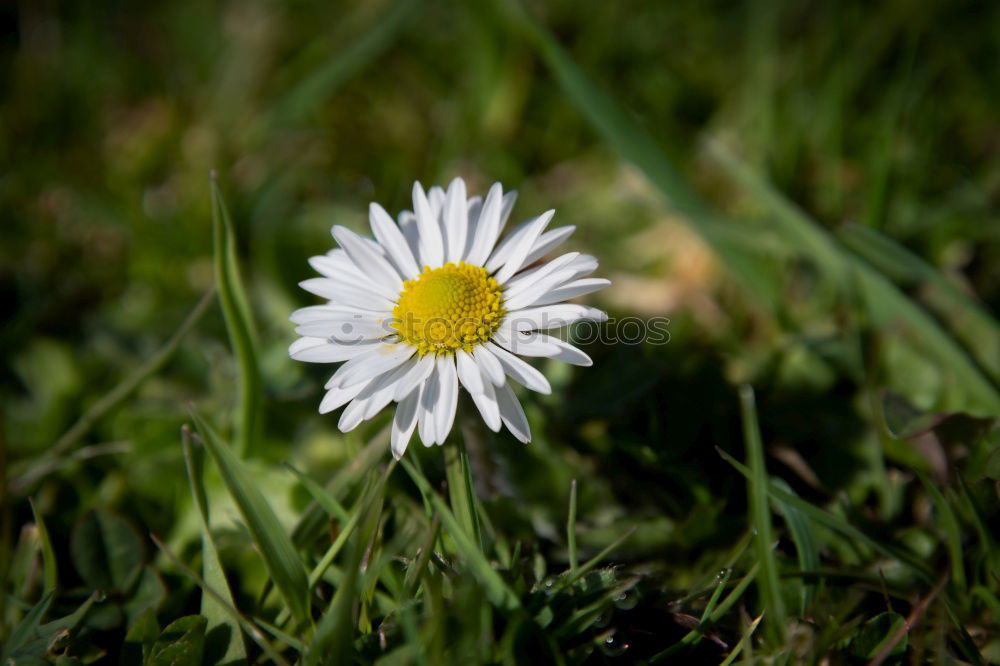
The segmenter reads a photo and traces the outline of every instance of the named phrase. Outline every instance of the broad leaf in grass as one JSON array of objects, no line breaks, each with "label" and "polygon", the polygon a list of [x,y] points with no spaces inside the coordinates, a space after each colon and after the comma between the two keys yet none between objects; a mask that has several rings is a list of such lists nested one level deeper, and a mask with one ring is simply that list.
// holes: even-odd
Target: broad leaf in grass
[{"label": "broad leaf in grass", "polygon": [[[897,631],[905,625],[905,618],[901,615],[891,611],[887,611],[880,614],[867,622],[860,630],[851,641],[850,650],[853,655],[865,659],[873,659],[892,638]],[[903,638],[895,645],[888,656],[901,654],[906,650],[908,643],[908,637],[905,633]]]},{"label": "broad leaf in grass", "polygon": [[148,658],[145,662],[146,666],[201,666],[203,662],[203,657],[207,619],[197,614],[180,618],[169,625],[163,630],[151,649]]},{"label": "broad leaf in grass", "polygon": [[97,509],[84,515],[72,532],[70,548],[74,566],[89,588],[106,592],[124,593],[135,581],[140,572],[143,556],[142,540],[137,532],[125,519],[104,509]]},{"label": "broad leaf in grass", "polygon": [[305,625],[310,619],[308,603],[308,580],[305,568],[291,541],[259,487],[249,475],[240,460],[197,413],[193,413],[194,420],[208,451],[216,463],[226,486],[238,507],[257,546],[274,583],[298,623]]}]

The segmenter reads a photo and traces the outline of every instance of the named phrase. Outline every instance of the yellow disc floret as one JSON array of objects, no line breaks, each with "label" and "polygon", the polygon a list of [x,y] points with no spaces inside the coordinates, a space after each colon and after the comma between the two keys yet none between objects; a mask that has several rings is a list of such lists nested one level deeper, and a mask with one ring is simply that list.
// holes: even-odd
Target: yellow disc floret
[{"label": "yellow disc floret", "polygon": [[420,355],[451,353],[460,348],[471,352],[474,346],[488,341],[502,320],[504,313],[501,286],[481,267],[461,263],[449,263],[437,269],[426,267],[417,278],[405,282],[393,313],[394,319],[391,325],[396,331],[402,341],[415,346]]}]

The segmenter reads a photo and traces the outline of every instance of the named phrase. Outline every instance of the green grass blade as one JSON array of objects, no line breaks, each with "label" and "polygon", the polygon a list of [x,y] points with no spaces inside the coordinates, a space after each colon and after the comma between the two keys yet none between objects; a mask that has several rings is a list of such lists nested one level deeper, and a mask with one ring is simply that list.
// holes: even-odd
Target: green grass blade
[{"label": "green grass blade", "polygon": [[16,465],[11,467],[10,484],[11,493],[17,495],[25,492],[53,468],[52,463],[64,457],[84,435],[88,433],[94,424],[128,398],[143,382],[161,369],[172,356],[182,341],[198,322],[214,300],[215,293],[214,289],[205,293],[174,333],[155,353],[118,384],[94,403],[43,455],[38,457],[26,469]]},{"label": "green grass blade", "polygon": [[[348,464],[343,466],[324,486],[326,493],[334,498],[342,497],[386,454],[388,447],[389,430],[388,426],[372,439]],[[323,530],[327,520],[327,513],[319,504],[314,502],[306,509],[292,533],[292,538],[297,547],[302,547],[309,542]]]},{"label": "green grass blade", "polygon": [[43,593],[48,594],[56,589],[58,581],[58,572],[55,554],[51,541],[49,533],[45,523],[37,509],[33,499],[29,500],[34,519],[38,532],[42,551],[43,565],[43,576],[44,584]]},{"label": "green grass blade", "polygon": [[0,663],[7,664],[10,657],[31,638],[40,624],[42,618],[48,610],[55,593],[54,591],[50,591],[41,598],[13,629],[0,650]]},{"label": "green grass blade", "polygon": [[[820,562],[817,541],[812,522],[797,508],[781,500],[775,499],[775,504],[778,510],[784,517],[795,546],[800,569],[804,571],[811,571],[820,568]],[[815,585],[801,583],[799,615],[805,615],[815,592]],[[791,488],[780,479],[774,479],[771,483],[779,486],[788,494],[795,495]]]},{"label": "green grass blade", "polygon": [[578,566],[578,559],[576,538],[577,498],[577,481],[573,478],[570,487],[569,505],[566,530],[567,532],[567,542],[570,573],[573,574]]},{"label": "green grass blade", "polygon": [[951,581],[964,591],[966,587],[965,565],[962,544],[962,529],[951,506],[939,489],[930,481],[924,473],[914,470],[916,474],[931,497],[937,516],[937,523],[944,532],[946,549],[948,553],[951,566]]},{"label": "green grass blade", "polygon": [[487,596],[494,605],[506,611],[513,611],[520,608],[520,600],[494,569],[481,550],[448,507],[446,502],[433,490],[426,479],[408,459],[402,458],[401,463],[422,494],[431,504],[446,530],[452,538],[460,554],[473,575],[482,586]]},{"label": "green grass blade", "polygon": [[196,507],[201,531],[202,549],[202,579],[224,599],[222,604],[210,595],[203,592],[201,602],[200,614],[207,618],[206,644],[210,646],[218,640],[217,636],[227,633],[226,648],[219,663],[226,664],[245,662],[247,657],[240,626],[226,610],[225,605],[235,606],[230,588],[211,531],[210,511],[204,486],[203,476],[204,462],[202,452],[191,447],[191,430],[185,425],[182,429],[182,446],[190,489]]},{"label": "green grass blade", "polygon": [[345,523],[351,519],[351,517],[341,503],[330,493],[314,481],[290,464],[286,462],[285,467],[291,471],[300,481],[310,495],[329,516]]},{"label": "green grass blade", "polygon": [[760,434],[753,391],[751,387],[745,385],[740,387],[740,405],[749,472],[748,487],[749,521],[755,532],[754,542],[756,561],[760,563],[761,575],[757,581],[763,607],[770,614],[766,627],[768,635],[776,645],[782,642],[786,625],[784,604],[779,584],[778,565],[772,545],[774,540],[768,496],[769,483],[765,465],[763,446]]},{"label": "green grass blade", "polygon": [[892,239],[872,228],[851,224],[839,229],[838,236],[846,246],[894,282],[905,288],[920,287],[923,298],[940,313],[954,335],[964,340],[969,350],[996,380],[1000,376],[1000,322],[932,265]]},{"label": "green grass blade", "polygon": [[607,556],[621,545],[626,540],[636,532],[638,526],[633,525],[620,536],[583,564],[575,568],[572,572],[567,570],[563,575],[562,582],[563,587],[569,587],[582,578],[604,560]]},{"label": "green grass blade", "polygon": [[361,528],[355,531],[349,557],[343,569],[340,583],[328,608],[317,625],[313,639],[306,652],[304,662],[308,666],[312,666],[322,663],[348,663],[354,625],[352,618],[353,608],[357,599],[356,591],[363,573],[359,570],[370,540],[375,533],[381,517],[385,482],[391,467],[382,476],[363,496],[354,511],[354,517],[364,519]]},{"label": "green grass blade", "polygon": [[[786,492],[774,484],[769,484],[768,492],[772,499],[784,502],[798,509],[811,520],[841,535],[854,543],[863,545],[890,558],[907,565],[926,583],[931,583],[935,580],[929,568],[910,553],[895,548],[874,539],[836,515],[815,506],[796,496]],[[750,470],[722,449],[717,449],[720,455],[745,477],[750,479]]]},{"label": "green grass blade", "polygon": [[764,616],[763,612],[757,618],[753,620],[729,655],[719,666],[730,666],[741,653],[745,649],[749,646],[754,632]]},{"label": "green grass blade", "polygon": [[226,486],[237,505],[263,558],[272,580],[284,599],[292,615],[300,625],[308,624],[310,620],[308,601],[308,580],[304,566],[293,545],[264,496],[245,470],[241,462],[197,413],[192,412],[192,416],[208,450],[218,467]]},{"label": "green grass blade", "polygon": [[233,225],[219,188],[216,175],[213,170],[211,181],[214,260],[215,276],[225,322],[239,371],[239,406],[235,432],[238,449],[243,455],[251,449],[261,418],[260,401],[261,383],[257,360],[258,356],[255,331],[252,314],[239,272],[236,241]]}]

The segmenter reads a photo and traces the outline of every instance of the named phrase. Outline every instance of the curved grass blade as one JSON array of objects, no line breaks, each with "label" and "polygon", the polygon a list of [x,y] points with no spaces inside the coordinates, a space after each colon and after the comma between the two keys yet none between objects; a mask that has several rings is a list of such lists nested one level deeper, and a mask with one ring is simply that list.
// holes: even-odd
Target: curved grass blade
[{"label": "curved grass blade", "polygon": [[[186,424],[182,429],[182,447],[190,490],[196,506],[202,538],[202,576],[206,585],[217,591],[227,605],[235,606],[230,588],[211,531],[210,511],[203,481],[203,454],[191,446],[191,431]],[[215,600],[210,594],[202,593],[200,614],[207,618],[206,643],[209,648],[224,634],[228,634],[224,650],[218,663],[223,665],[246,662],[247,655],[240,627],[227,611],[224,605]]]},{"label": "curved grass blade", "polygon": [[[774,484],[769,484],[768,492],[772,499],[784,502],[798,509],[808,518],[858,544],[863,545],[890,558],[907,565],[926,583],[931,583],[935,580],[930,570],[912,554],[889,546],[874,539],[847,522],[842,518],[809,503],[794,495],[787,493]],[[718,453],[745,477],[750,478],[750,470],[726,452],[717,448]]]},{"label": "curved grass blade", "polygon": [[239,370],[239,406],[235,432],[238,451],[243,454],[249,451],[255,438],[261,417],[259,405],[261,385],[257,360],[256,338],[251,309],[239,273],[236,242],[233,226],[218,185],[216,174],[213,170],[211,179],[213,238],[213,260],[218,291],[227,330]]},{"label": "curved grass blade", "polygon": [[13,495],[25,492],[53,468],[52,463],[62,458],[91,428],[101,418],[129,397],[143,382],[162,368],[174,353],[183,339],[199,321],[213,301],[216,292],[213,288],[204,294],[171,337],[150,357],[117,385],[99,399],[42,455],[37,458],[25,469],[15,466],[11,467],[10,490]]},{"label": "curved grass blade", "polygon": [[753,391],[749,385],[742,385],[739,390],[741,413],[749,472],[748,481],[748,501],[750,512],[749,521],[755,531],[754,544],[756,560],[760,564],[761,572],[758,584],[762,605],[769,613],[769,620],[766,626],[768,635],[775,644],[782,644],[786,624],[784,603],[779,586],[778,566],[772,545],[774,540],[768,496],[768,480]]},{"label": "curved grass blade", "polygon": [[514,592],[503,580],[493,568],[481,550],[448,507],[446,502],[433,490],[426,479],[408,459],[402,458],[401,463],[424,497],[432,506],[441,519],[442,524],[454,541],[459,553],[464,559],[472,574],[482,586],[487,596],[494,605],[506,611],[514,611],[521,608],[520,600]]},{"label": "curved grass blade", "polygon": [[35,523],[37,527],[42,551],[43,563],[43,573],[44,585],[43,592],[46,594],[56,589],[58,576],[57,564],[54,551],[48,531],[44,521],[38,511],[33,499],[29,499],[30,504]]},{"label": "curved grass blade", "polygon": [[755,631],[764,616],[763,611],[757,618],[753,620],[729,655],[719,666],[730,666],[741,653],[744,649],[748,647]]},{"label": "curved grass blade", "polygon": [[[800,569],[804,571],[810,571],[819,569],[820,563],[816,537],[812,523],[799,509],[785,502],[775,499],[775,504],[778,510],[784,517],[795,546]],[[800,592],[800,603],[799,614],[804,617],[815,593],[815,584],[802,582]],[[790,495],[795,495],[794,491],[782,479],[774,478],[771,483],[779,486]]]},{"label": "curved grass blade", "polygon": [[358,584],[362,575],[359,570],[366,551],[381,518],[384,496],[385,480],[391,468],[364,494],[355,511],[355,516],[365,518],[361,528],[355,531],[349,557],[344,567],[339,586],[328,608],[317,625],[313,640],[306,650],[304,662],[307,666],[315,666],[322,663],[348,663],[354,625],[352,618]]},{"label": "curved grass blade", "polygon": [[226,486],[237,505],[260,552],[273,581],[286,603],[292,615],[300,625],[307,625],[310,620],[308,601],[308,581],[305,569],[289,537],[285,532],[268,502],[243,467],[241,462],[197,413],[192,410],[192,416],[208,450],[219,469]]},{"label": "curved grass blade", "polygon": [[922,471],[913,470],[931,497],[937,514],[937,521],[945,535],[945,543],[951,565],[951,581],[964,591],[966,586],[965,564],[961,542],[962,538],[962,530],[951,506],[941,492],[927,477]]},{"label": "curved grass blade", "polygon": [[13,629],[0,650],[0,663],[7,664],[9,658],[31,638],[38,628],[56,592],[50,591],[41,598]]}]

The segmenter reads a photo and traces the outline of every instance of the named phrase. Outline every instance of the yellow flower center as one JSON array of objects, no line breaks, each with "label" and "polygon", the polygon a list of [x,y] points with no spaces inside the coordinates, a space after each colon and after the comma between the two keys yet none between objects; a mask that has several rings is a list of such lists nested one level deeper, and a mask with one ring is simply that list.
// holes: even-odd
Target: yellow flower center
[{"label": "yellow flower center", "polygon": [[449,263],[435,270],[424,266],[424,271],[415,279],[405,282],[393,313],[394,319],[391,325],[403,341],[416,347],[419,355],[453,353],[460,348],[471,352],[474,346],[489,340],[503,318],[502,289],[495,279],[489,276],[485,268],[459,263]]}]

